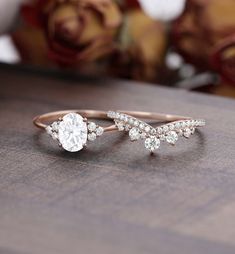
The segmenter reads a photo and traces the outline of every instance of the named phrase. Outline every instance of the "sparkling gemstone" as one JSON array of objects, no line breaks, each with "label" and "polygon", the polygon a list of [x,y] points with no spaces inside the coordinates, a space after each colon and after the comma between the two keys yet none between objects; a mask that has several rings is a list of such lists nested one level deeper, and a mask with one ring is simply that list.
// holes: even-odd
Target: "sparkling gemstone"
[{"label": "sparkling gemstone", "polygon": [[129,118],[129,124],[133,125],[134,121],[133,118]]},{"label": "sparkling gemstone", "polygon": [[152,136],[148,138],[146,138],[145,143],[145,148],[152,152],[160,147],[160,141],[156,136]]},{"label": "sparkling gemstone", "polygon": [[184,137],[189,138],[191,134],[191,130],[189,128],[185,128],[187,129],[184,129],[183,133]]},{"label": "sparkling gemstone", "polygon": [[93,131],[92,133],[89,133],[88,136],[88,140],[90,141],[94,141],[96,139],[96,135]]},{"label": "sparkling gemstone", "polygon": [[97,136],[101,136],[103,134],[104,130],[103,128],[99,126],[96,130],[96,134]]},{"label": "sparkling gemstone", "polygon": [[125,127],[125,131],[129,131],[131,128],[132,127],[128,124],[126,124]]},{"label": "sparkling gemstone", "polygon": [[157,133],[156,129],[152,128],[151,129],[150,133],[153,135],[155,135]]},{"label": "sparkling gemstone", "polygon": [[175,144],[178,139],[178,136],[176,132],[175,131],[171,131],[167,134],[166,139],[166,141],[171,144]]},{"label": "sparkling gemstone", "polygon": [[161,141],[165,141],[166,137],[164,134],[160,135],[159,137]]},{"label": "sparkling gemstone", "polygon": [[126,122],[128,122],[128,118],[125,114],[123,120]]},{"label": "sparkling gemstone", "polygon": [[150,126],[145,126],[145,132],[149,132],[150,130]]},{"label": "sparkling gemstone", "polygon": [[82,116],[76,113],[70,113],[66,115],[65,115],[62,120],[58,125],[58,137],[59,141],[64,149],[71,152],[75,152],[81,150],[86,143],[87,141],[87,125],[83,120]]},{"label": "sparkling gemstone", "polygon": [[129,135],[131,140],[134,141],[139,139],[141,135],[139,131],[139,129],[134,127],[135,128],[133,128],[129,131]]},{"label": "sparkling gemstone", "polygon": [[173,130],[174,129],[174,125],[172,124],[170,124],[169,127],[170,130]]},{"label": "sparkling gemstone", "polygon": [[169,126],[165,125],[163,127],[163,131],[166,132],[167,132],[169,128],[167,127]]},{"label": "sparkling gemstone", "polygon": [[124,120],[125,117],[122,113],[120,116],[120,120]]},{"label": "sparkling gemstone", "polygon": [[160,135],[163,131],[162,128],[158,127],[160,128],[157,128],[158,135],[159,133]]},{"label": "sparkling gemstone", "polygon": [[139,127],[140,129],[144,129],[144,124],[142,123],[140,123]]},{"label": "sparkling gemstone", "polygon": [[116,124],[119,131],[123,131],[125,128],[124,124],[122,123],[124,122],[117,122]]},{"label": "sparkling gemstone", "polygon": [[108,111],[107,116],[111,118],[114,118],[115,116],[115,112],[111,111]]},{"label": "sparkling gemstone", "polygon": [[88,125],[88,130],[92,132],[95,131],[96,127],[97,127],[95,123],[94,122],[90,122]]},{"label": "sparkling gemstone", "polygon": [[139,124],[138,120],[135,120],[134,122],[134,126],[138,126]]},{"label": "sparkling gemstone", "polygon": [[141,139],[145,139],[147,135],[145,132],[142,132],[140,135]]},{"label": "sparkling gemstone", "polygon": [[186,123],[184,122],[181,123],[182,128],[185,128],[186,127]]},{"label": "sparkling gemstone", "polygon": [[181,125],[180,126],[180,122],[179,122],[175,123],[176,130],[177,129],[179,129]]},{"label": "sparkling gemstone", "polygon": [[178,136],[183,136],[183,132],[180,128],[180,130],[178,130]]}]

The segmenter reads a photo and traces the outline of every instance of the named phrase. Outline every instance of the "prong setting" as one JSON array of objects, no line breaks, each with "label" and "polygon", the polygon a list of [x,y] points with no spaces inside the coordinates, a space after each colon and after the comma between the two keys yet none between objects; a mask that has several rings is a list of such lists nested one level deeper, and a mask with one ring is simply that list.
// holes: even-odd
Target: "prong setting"
[{"label": "prong setting", "polygon": [[94,141],[98,137],[102,135],[104,131],[102,127],[98,125],[93,122],[88,122],[88,120],[77,113],[72,112],[63,116],[63,118],[59,118],[59,120],[55,121],[50,125],[46,126],[46,131],[52,138],[58,142],[59,146],[70,152],[76,152],[82,149],[87,143],[87,141]]}]

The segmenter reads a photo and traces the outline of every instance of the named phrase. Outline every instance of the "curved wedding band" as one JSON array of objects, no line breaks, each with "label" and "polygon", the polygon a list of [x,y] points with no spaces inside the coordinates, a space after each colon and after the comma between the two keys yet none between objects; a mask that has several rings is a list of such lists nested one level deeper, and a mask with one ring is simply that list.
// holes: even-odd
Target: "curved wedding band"
[{"label": "curved wedding band", "polygon": [[[175,144],[179,136],[183,136],[188,137],[193,134],[196,127],[200,127],[205,125],[205,121],[200,119],[194,120],[192,118],[176,115],[164,114],[136,111],[109,111],[87,110],[67,110],[63,111],[57,111],[48,113],[35,117],[33,120],[34,125],[44,130],[66,150],[70,152],[77,152],[87,145],[87,141],[93,141],[104,133],[111,131],[128,131],[132,141],[138,140],[140,138],[145,139],[145,147],[152,152],[160,146],[160,141],[166,141],[171,144]],[[136,119],[138,118],[149,120],[154,120],[167,122],[171,122],[155,128],[141,120]],[[99,125],[94,122],[89,120],[90,118],[95,119],[99,119],[114,120],[114,124],[109,125],[105,127]]]},{"label": "curved wedding band", "polygon": [[[193,119],[189,117],[183,117],[171,115],[162,115],[151,113],[146,117],[146,112],[129,112],[132,114],[130,115],[126,112],[121,112],[109,111],[107,116],[114,120],[116,127],[121,131],[125,131],[129,132],[129,136],[132,142],[141,139],[145,139],[145,148],[152,152],[160,147],[161,141],[165,141],[174,146],[179,137],[184,136],[182,137],[188,138],[194,133],[196,128],[205,126],[205,120],[201,119]],[[142,117],[154,120],[159,120],[160,117],[162,120],[166,119],[172,122],[157,127],[155,128],[145,122],[134,117],[139,115]]]}]

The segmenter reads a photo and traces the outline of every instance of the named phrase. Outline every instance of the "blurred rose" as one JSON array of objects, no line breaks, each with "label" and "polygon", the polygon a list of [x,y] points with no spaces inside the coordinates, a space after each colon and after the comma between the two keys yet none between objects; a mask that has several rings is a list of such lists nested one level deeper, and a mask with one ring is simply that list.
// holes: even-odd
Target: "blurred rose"
[{"label": "blurred rose", "polygon": [[117,65],[115,70],[119,72],[119,75],[123,76],[127,78],[133,78],[137,80],[141,80],[153,82],[156,81],[163,63],[164,58],[167,46],[167,35],[166,31],[165,26],[162,22],[154,20],[145,14],[142,10],[138,8],[134,8],[126,13],[126,22],[123,28],[123,32],[121,38],[121,45],[119,53],[114,57],[113,65],[119,64]]},{"label": "blurred rose", "polygon": [[210,69],[218,71],[223,77],[231,82],[235,83],[235,14],[234,16],[235,8],[235,0],[222,0],[224,1],[216,0],[188,0],[186,6],[185,10],[181,17],[176,20],[173,25],[173,43],[181,54],[190,62],[202,69]]},{"label": "blurred rose", "polygon": [[43,29],[48,41],[49,49],[49,57],[61,65],[66,66],[74,66],[99,59],[110,54],[115,48],[115,39],[122,21],[122,17],[119,8],[115,2],[111,0],[38,0],[29,5],[23,7],[23,14],[25,18],[30,24],[38,26]]}]

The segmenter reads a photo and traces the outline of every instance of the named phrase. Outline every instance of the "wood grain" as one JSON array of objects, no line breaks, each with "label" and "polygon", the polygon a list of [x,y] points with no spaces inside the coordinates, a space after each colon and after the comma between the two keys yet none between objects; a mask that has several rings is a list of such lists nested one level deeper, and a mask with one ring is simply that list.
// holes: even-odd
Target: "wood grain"
[{"label": "wood grain", "polygon": [[[235,141],[234,137],[235,115],[235,101],[227,99],[131,82],[112,80],[73,79],[69,80],[31,74],[3,68],[0,72],[0,247],[0,253],[19,254],[24,253],[45,254],[76,253],[117,254],[164,253],[196,254],[200,253],[217,254],[235,253]],[[153,111],[179,114],[205,118],[208,126],[189,140],[180,140],[175,147],[164,146],[154,156],[150,156],[141,143],[132,143],[120,133],[107,135],[87,148],[87,150],[74,154],[63,152],[47,136],[33,127],[32,119],[35,115],[51,111],[72,108],[120,109]]]}]

